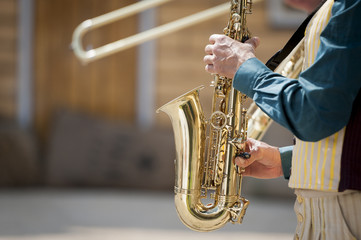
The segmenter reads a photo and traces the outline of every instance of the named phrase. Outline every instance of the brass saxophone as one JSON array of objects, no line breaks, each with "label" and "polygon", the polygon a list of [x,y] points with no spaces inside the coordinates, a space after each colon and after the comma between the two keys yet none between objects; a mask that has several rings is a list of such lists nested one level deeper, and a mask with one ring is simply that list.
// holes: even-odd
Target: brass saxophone
[{"label": "brass saxophone", "polygon": [[[196,88],[166,104],[157,110],[167,113],[171,120],[174,132],[176,152],[175,169],[175,205],[179,216],[182,222],[191,229],[198,231],[212,231],[220,228],[228,222],[237,223],[242,223],[249,202],[241,196],[242,171],[232,162],[236,154],[248,157],[244,147],[247,137],[261,139],[273,121],[253,102],[248,109],[244,107],[246,96],[232,88],[232,79],[216,75],[212,84],[214,88],[211,117],[207,120],[204,116],[198,93],[204,86]],[[246,14],[251,12],[251,0],[232,0],[228,25],[224,30],[225,35],[240,41],[246,40],[250,35],[246,25]],[[288,78],[297,78],[301,71],[304,59],[304,40],[302,39],[299,43],[274,71]]]},{"label": "brass saxophone", "polygon": [[[199,98],[199,91],[204,87],[202,86],[190,91],[159,108],[156,112],[163,111],[170,117],[174,133],[176,150],[175,171],[175,205],[179,216],[182,222],[191,229],[198,231],[212,231],[220,228],[228,222],[241,223],[245,214],[246,209],[249,203],[245,198],[241,197],[242,171],[234,163],[234,156],[239,155],[249,158],[249,154],[245,152],[245,143],[247,139],[247,111],[245,107],[246,96],[233,88],[231,79],[214,74],[214,80],[211,85],[214,89],[212,104],[212,114],[208,120],[204,117]],[[224,34],[236,40],[243,41],[249,38],[250,34],[246,26],[246,14],[251,12],[251,0],[232,0],[228,24],[224,30]]]}]

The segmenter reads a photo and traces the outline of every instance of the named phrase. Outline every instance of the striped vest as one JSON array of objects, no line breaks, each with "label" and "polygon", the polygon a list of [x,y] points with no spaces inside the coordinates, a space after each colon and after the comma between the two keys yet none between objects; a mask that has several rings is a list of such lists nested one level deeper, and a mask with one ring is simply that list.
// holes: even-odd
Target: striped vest
[{"label": "striped vest", "polygon": [[[345,127],[342,130],[328,137],[317,142],[308,142],[297,139],[293,152],[291,176],[288,187],[297,188],[318,190],[327,191],[338,191],[341,178],[341,156],[345,134]],[[313,17],[307,27],[305,32],[304,49],[304,60],[303,71],[314,63],[320,43],[320,35],[327,24],[331,16],[331,11],[333,4],[333,0],[328,0]]]}]

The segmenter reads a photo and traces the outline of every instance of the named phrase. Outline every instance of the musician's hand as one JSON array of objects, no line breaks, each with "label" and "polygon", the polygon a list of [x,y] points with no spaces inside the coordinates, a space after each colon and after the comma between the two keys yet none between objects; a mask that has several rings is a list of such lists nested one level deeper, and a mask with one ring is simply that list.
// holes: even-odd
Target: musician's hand
[{"label": "musician's hand", "polygon": [[246,143],[246,151],[252,155],[249,159],[245,159],[240,157],[235,157],[235,163],[240,167],[245,169],[244,176],[248,176],[265,179],[275,178],[283,176],[283,172],[282,167],[280,153],[277,147],[271,146],[263,142],[252,139],[248,139]]},{"label": "musician's hand", "polygon": [[216,73],[222,76],[225,76],[229,78],[233,78],[236,72],[241,65],[247,60],[251,58],[255,57],[255,49],[259,44],[260,40],[256,37],[251,38],[244,43],[234,40],[224,35],[215,34],[210,36],[209,40],[210,44],[208,44],[205,48],[206,55],[203,60],[207,64],[205,68],[208,72],[212,73]]}]

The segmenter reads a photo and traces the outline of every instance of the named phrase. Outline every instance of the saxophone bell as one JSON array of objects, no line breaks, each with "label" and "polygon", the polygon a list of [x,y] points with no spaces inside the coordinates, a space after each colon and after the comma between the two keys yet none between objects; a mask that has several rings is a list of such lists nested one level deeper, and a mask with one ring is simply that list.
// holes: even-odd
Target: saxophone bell
[{"label": "saxophone bell", "polygon": [[[202,107],[199,100],[199,92],[203,87],[203,85],[188,92],[166,104],[157,110],[158,114],[161,111],[166,113],[170,117],[174,133],[176,149],[175,174],[175,204],[178,215],[182,222],[188,227],[193,230],[202,232],[214,230],[220,228],[230,221],[240,223],[245,213],[245,209],[248,205],[248,201],[238,196],[238,189],[228,188],[228,194],[222,193],[226,190],[216,187],[204,188],[204,167],[206,163],[205,158],[206,137],[205,136],[207,123],[204,118]],[[232,178],[232,185],[240,185],[233,181],[239,181],[235,165],[231,164],[228,171]],[[211,191],[215,194],[209,198],[213,200],[209,204],[202,202]]]}]

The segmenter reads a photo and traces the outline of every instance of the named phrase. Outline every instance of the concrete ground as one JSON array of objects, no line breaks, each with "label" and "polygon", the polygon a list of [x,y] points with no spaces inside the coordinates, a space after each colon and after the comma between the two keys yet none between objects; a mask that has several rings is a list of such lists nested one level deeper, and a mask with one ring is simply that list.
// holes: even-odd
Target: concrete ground
[{"label": "concrete ground", "polygon": [[223,229],[208,233],[200,233],[189,230],[179,220],[174,207],[172,193],[96,189],[84,190],[66,189],[60,190],[46,189],[11,190],[0,190],[0,240],[6,240],[121,240],[155,239],[159,240],[166,239],[193,239],[202,240],[225,239],[229,240],[234,239],[275,239],[279,240],[286,239],[292,239],[296,223],[296,219],[293,213],[293,199],[262,199],[252,196],[247,196],[250,204],[242,225],[227,224]]}]

